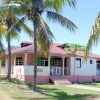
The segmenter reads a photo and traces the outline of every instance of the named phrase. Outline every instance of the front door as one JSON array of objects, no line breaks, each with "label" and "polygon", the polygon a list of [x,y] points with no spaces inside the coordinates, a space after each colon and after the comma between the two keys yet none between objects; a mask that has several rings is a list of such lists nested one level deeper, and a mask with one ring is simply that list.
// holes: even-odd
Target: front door
[{"label": "front door", "polygon": [[97,75],[100,75],[100,63],[97,63],[97,68],[96,66],[97,71]]},{"label": "front door", "polygon": [[54,58],[54,65],[55,66],[51,67],[51,75],[61,75],[62,70],[61,69],[61,59],[59,58]]},{"label": "front door", "polygon": [[56,67],[60,67],[61,65],[61,60],[54,60],[54,66]]}]

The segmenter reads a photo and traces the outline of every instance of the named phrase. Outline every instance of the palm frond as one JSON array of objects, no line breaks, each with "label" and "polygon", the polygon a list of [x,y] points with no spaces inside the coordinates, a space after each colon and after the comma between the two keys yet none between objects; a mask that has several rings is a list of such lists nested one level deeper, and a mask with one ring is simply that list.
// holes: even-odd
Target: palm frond
[{"label": "palm frond", "polygon": [[77,29],[77,27],[73,22],[66,18],[61,15],[51,11],[47,11],[47,18],[50,18],[48,19],[54,21],[52,22],[57,22],[61,24],[61,26],[62,26],[70,30],[71,31],[75,31],[73,30]]},{"label": "palm frond", "polygon": [[8,30],[4,27],[6,26],[1,24],[0,27],[0,38],[5,35],[6,35],[7,31]]},{"label": "palm frond", "polygon": [[2,42],[2,38],[0,38],[0,56],[4,56],[5,54],[5,50]]},{"label": "palm frond", "polygon": [[5,35],[7,43],[9,41],[9,37],[10,35],[10,40],[15,39],[19,40],[19,38],[20,38],[18,33],[14,28],[9,32],[11,33],[8,33]]},{"label": "palm frond", "polygon": [[2,5],[11,3],[12,0],[2,0],[1,3]]},{"label": "palm frond", "polygon": [[11,3],[9,4],[5,4],[0,6],[0,11],[5,13],[12,12],[14,14],[21,14],[24,10],[22,4],[15,3]]},{"label": "palm frond", "polygon": [[75,7],[76,3],[76,1],[74,0],[45,0],[45,5],[50,8],[52,8],[56,10],[56,12],[60,12],[58,11],[61,10],[64,5],[69,5],[71,7]]},{"label": "palm frond", "polygon": [[21,30],[19,26],[20,26],[20,23],[22,23],[26,16],[27,15],[24,16],[18,20],[17,18],[17,21],[14,23],[13,24],[7,32],[7,34],[10,34],[12,30],[16,29],[16,31],[20,32]]},{"label": "palm frond", "polygon": [[[38,28],[37,41],[39,49],[41,49],[42,54],[41,52],[41,54],[46,57],[48,53],[50,45],[53,41],[53,39],[54,37],[52,32],[51,32],[49,27],[46,23],[41,16],[39,16],[38,20],[39,24],[38,22]],[[43,41],[44,41],[44,42],[43,43]]]},{"label": "palm frond", "polygon": [[100,13],[99,13],[96,19],[95,23],[92,28],[92,29],[88,42],[86,46],[85,57],[85,59],[87,59],[89,52],[89,51],[93,50],[92,49],[93,44],[94,46],[98,46],[97,45],[100,40]]},{"label": "palm frond", "polygon": [[25,16],[20,19],[16,17],[18,23],[16,25],[17,27],[21,27],[24,31],[25,30],[28,35],[29,35],[32,39],[34,35],[34,31],[27,26],[24,22],[26,18]]},{"label": "palm frond", "polygon": [[97,45],[100,40],[100,30],[97,30],[93,32],[90,36],[88,42],[86,46],[85,57],[86,60],[87,58],[89,53],[92,49],[93,45],[96,46],[97,46]]}]

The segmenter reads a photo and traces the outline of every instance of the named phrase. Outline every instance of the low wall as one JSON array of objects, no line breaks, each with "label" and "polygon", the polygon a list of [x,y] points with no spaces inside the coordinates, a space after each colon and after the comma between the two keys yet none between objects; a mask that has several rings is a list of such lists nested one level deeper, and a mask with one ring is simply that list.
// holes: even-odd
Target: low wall
[{"label": "low wall", "polygon": [[6,70],[6,68],[0,68],[0,75],[2,76],[3,75],[7,75]]},{"label": "low wall", "polygon": [[[50,74],[50,67],[38,66],[37,67],[37,76],[49,76]],[[25,75],[34,75],[34,66],[26,66],[25,69]]]},{"label": "low wall", "polygon": [[25,72],[24,69],[25,71],[25,67],[23,66],[14,66],[13,71],[12,77],[14,77],[20,80],[24,81],[25,80],[24,76]]},{"label": "low wall", "polygon": [[[33,83],[34,75],[34,66],[24,66],[26,67],[22,66],[15,66],[14,69],[14,76],[18,79],[19,79],[28,83]],[[49,83],[50,69],[50,67],[38,66],[37,69],[37,83],[42,83],[40,84]]]},{"label": "low wall", "polygon": [[[40,84],[44,84],[49,83],[49,81],[50,77],[48,76],[37,76],[37,80],[36,83]],[[33,83],[34,76],[30,75],[25,75],[25,82],[29,83]]]}]

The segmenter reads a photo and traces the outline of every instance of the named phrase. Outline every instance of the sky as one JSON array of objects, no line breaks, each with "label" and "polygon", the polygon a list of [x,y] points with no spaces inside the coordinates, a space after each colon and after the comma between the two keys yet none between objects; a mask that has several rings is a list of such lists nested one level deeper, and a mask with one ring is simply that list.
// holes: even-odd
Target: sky
[{"label": "sky", "polygon": [[[66,17],[72,21],[76,24],[78,28],[75,32],[76,33],[71,33],[70,31],[65,28],[64,28],[59,25],[61,24],[50,22],[46,17],[44,13],[43,17],[48,24],[52,32],[54,33],[55,39],[53,42],[56,43],[62,43],[60,44],[67,43],[75,43],[83,45],[87,45],[86,44],[89,38],[92,27],[95,21],[96,17],[98,14],[100,10],[100,0],[76,0],[77,4],[76,3],[76,7],[75,9],[73,8],[68,7],[70,6],[65,6],[63,7],[63,11],[60,12],[62,15]],[[20,34],[20,38],[17,42],[17,40],[12,40],[11,43],[12,46],[19,46],[22,41],[32,41],[32,40],[23,30]],[[100,45],[99,45],[100,43],[98,43],[98,46],[94,47],[93,46],[92,52],[98,54],[100,54]],[[32,28],[32,24],[29,22],[27,22],[27,25]],[[6,47],[7,45],[5,41],[5,39],[3,42]]]}]

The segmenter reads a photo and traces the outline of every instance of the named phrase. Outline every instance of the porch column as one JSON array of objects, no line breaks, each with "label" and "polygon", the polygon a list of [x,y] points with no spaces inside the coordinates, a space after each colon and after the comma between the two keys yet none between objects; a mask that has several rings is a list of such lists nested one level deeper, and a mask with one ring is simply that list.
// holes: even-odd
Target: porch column
[{"label": "porch column", "polygon": [[50,67],[50,60],[51,56],[48,56],[48,67]]},{"label": "porch column", "polygon": [[16,55],[14,55],[14,66],[16,66]]},{"label": "porch column", "polygon": [[75,68],[74,63],[75,59],[72,55],[70,58],[70,65],[71,63],[70,68],[70,75],[74,76],[74,68],[75,70],[74,66]]},{"label": "porch column", "polygon": [[64,56],[63,58],[62,61],[63,59],[62,65],[63,69],[62,67],[62,76],[64,76],[64,66],[65,60],[64,62],[65,58]]},{"label": "porch column", "polygon": [[24,66],[27,66],[27,52],[25,52],[24,64]]}]

